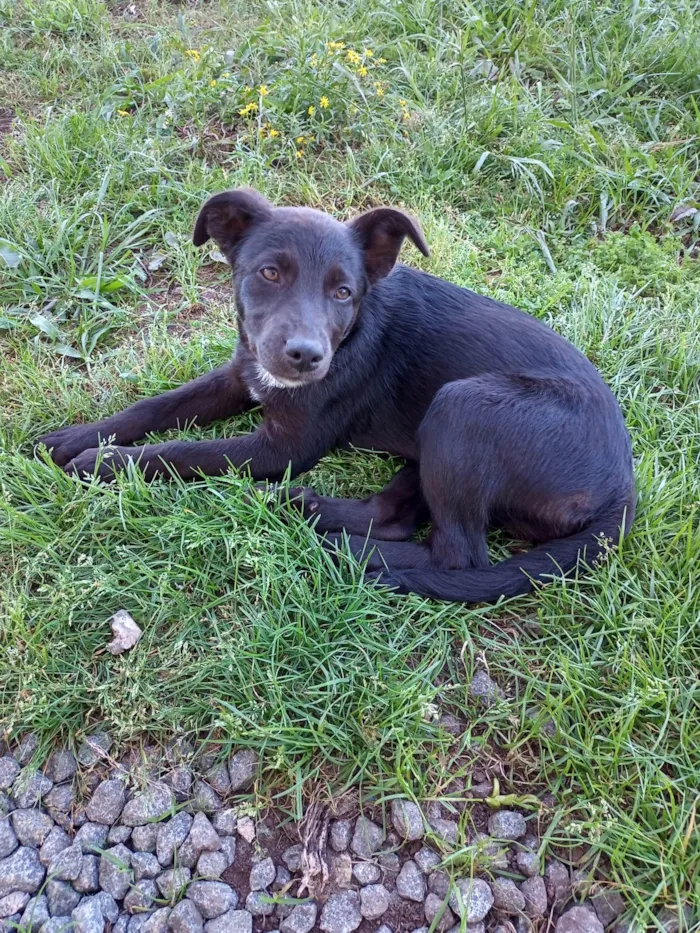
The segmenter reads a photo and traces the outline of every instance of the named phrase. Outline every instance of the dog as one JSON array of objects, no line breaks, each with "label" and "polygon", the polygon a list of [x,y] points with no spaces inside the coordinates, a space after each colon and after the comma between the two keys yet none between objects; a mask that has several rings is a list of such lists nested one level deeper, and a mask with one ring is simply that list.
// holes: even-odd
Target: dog
[{"label": "dog", "polygon": [[[214,239],[233,269],[239,341],[231,362],[160,397],[145,399],[100,422],[63,428],[40,439],[58,465],[80,477],[97,472],[106,480],[133,459],[148,478],[176,474],[184,479],[246,468],[254,480],[275,481],[309,471],[330,449],[353,446],[386,452],[407,461],[384,490],[363,500],[323,497],[304,487],[290,489],[288,496],[332,546],[345,539],[355,555],[365,560],[367,577],[399,591],[449,601],[481,603],[519,595],[603,557],[631,527],[636,500],[630,440],[620,408],[595,367],[581,352],[542,322],[516,309],[396,262],[406,237],[427,257],[428,249],[418,221],[399,209],[378,207],[343,223],[320,211],[299,207],[275,207],[254,190],[240,189],[211,196],[199,213],[192,238],[196,247]],[[148,433],[227,418],[258,405],[265,411],[261,426],[246,437],[130,446]],[[486,533],[495,526],[535,546],[491,567]],[[431,523],[427,541],[410,540],[420,525]]]}]

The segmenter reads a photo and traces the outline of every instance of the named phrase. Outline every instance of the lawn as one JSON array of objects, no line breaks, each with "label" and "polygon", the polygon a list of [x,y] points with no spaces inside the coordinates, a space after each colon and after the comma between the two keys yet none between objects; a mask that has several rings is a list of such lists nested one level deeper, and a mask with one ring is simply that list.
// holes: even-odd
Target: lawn
[{"label": "lawn", "polygon": [[[75,741],[98,720],[121,742],[186,736],[264,750],[266,788],[298,816],[317,787],[360,784],[378,799],[403,787],[423,798],[438,798],[478,749],[502,759],[502,787],[519,795],[546,784],[558,798],[548,830],[551,845],[583,843],[649,923],[661,906],[700,905],[700,840],[696,813],[700,790],[700,430],[700,18],[693,0],[548,0],[381,0],[159,3],[154,0],[0,0],[0,444],[2,600],[0,722],[8,737],[35,730],[45,752],[57,739]],[[112,487],[78,484],[32,450],[33,439],[65,423],[98,418],[191,378],[228,358],[236,339],[228,272],[215,249],[195,250],[189,239],[195,213],[208,194],[237,185],[257,186],[270,200],[322,207],[343,218],[378,202],[405,206],[420,218],[433,252],[424,269],[527,310],[570,338],[599,367],[621,402],[632,434],[640,503],[628,540],[594,574],[494,608],[449,606],[366,587],[356,563],[332,564],[302,520],[288,522],[245,494],[250,480],[235,474],[193,483],[149,484],[133,469]],[[358,451],[328,456],[308,478],[310,486],[339,494],[367,494],[385,483],[398,464]],[[106,653],[109,616],[126,608],[145,631],[138,649],[119,659]],[[505,697],[486,710],[468,692],[471,677],[483,668],[499,683]],[[260,415],[255,412],[191,436],[246,433]],[[447,712],[464,723],[457,748],[439,721]],[[402,259],[418,264],[419,256],[407,246]],[[493,537],[495,560],[506,543]]]}]

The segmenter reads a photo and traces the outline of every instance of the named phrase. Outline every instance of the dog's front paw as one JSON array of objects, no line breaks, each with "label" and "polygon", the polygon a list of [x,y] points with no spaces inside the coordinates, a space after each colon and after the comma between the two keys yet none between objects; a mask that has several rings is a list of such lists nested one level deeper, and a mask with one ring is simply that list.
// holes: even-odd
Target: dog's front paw
[{"label": "dog's front paw", "polygon": [[389,589],[395,592],[406,594],[411,591],[402,579],[402,573],[394,571],[389,571],[388,570],[366,572],[364,575],[364,582],[382,589]]},{"label": "dog's front paw", "polygon": [[132,456],[129,448],[110,447],[102,448],[97,447],[83,451],[67,463],[64,467],[65,472],[81,480],[90,480],[94,475],[106,482],[114,481],[115,473],[125,468],[129,460]]},{"label": "dog's front paw", "polygon": [[92,424],[69,426],[43,436],[36,442],[36,446],[43,445],[47,448],[52,459],[57,465],[64,467],[71,461],[84,451],[98,446],[99,440],[98,432]]}]

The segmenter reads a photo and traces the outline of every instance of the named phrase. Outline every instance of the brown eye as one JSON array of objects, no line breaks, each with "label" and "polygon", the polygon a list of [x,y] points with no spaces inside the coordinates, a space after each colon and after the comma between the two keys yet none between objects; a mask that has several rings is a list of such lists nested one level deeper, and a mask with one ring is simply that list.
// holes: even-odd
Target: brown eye
[{"label": "brown eye", "polygon": [[339,300],[347,300],[351,296],[351,292],[348,288],[343,286],[343,287],[338,288],[335,294],[335,298]]},{"label": "brown eye", "polygon": [[272,267],[266,267],[261,270],[262,276],[267,280],[273,282],[278,281],[279,277],[279,272],[276,268]]}]

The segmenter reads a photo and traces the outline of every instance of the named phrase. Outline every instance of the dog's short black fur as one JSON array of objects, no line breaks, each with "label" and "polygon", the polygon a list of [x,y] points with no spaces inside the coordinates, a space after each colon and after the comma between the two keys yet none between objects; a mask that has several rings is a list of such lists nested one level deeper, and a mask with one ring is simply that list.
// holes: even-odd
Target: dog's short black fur
[{"label": "dog's short black fur", "polygon": [[[408,461],[383,491],[363,501],[324,498],[307,489],[294,490],[290,498],[334,541],[344,530],[355,553],[369,556],[368,571],[387,585],[441,599],[478,603],[519,594],[602,554],[632,524],[635,500],[630,442],[618,404],[592,364],[574,347],[542,323],[518,310],[395,263],[405,236],[427,255],[427,247],[417,222],[401,211],[379,207],[343,224],[320,212],[301,208],[275,208],[254,191],[240,190],[216,195],[203,206],[193,234],[196,246],[214,238],[233,266],[240,341],[231,363],[159,398],[145,400],[101,422],[62,429],[42,439],[57,463],[80,476],[98,469],[107,478],[132,457],[148,477],[173,471],[185,478],[246,466],[256,480],[272,480],[311,469],[330,448],[352,445],[383,450]],[[228,417],[261,403],[265,421],[246,437],[192,443],[172,442],[138,447],[126,446],[151,432]],[[486,536],[489,526],[500,526],[522,539],[544,544],[490,567]],[[426,543],[409,541],[420,523],[432,523]],[[111,439],[114,445],[99,464],[98,445]]]}]

